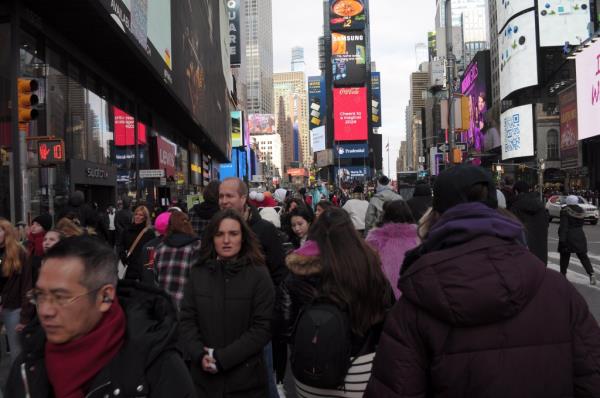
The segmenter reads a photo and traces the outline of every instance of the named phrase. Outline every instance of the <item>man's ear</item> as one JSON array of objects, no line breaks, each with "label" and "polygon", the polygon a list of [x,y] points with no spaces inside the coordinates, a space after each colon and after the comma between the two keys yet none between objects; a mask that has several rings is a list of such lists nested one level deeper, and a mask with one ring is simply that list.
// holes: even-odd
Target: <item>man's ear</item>
[{"label": "man's ear", "polygon": [[108,284],[99,289],[100,308],[99,308],[101,312],[106,312],[110,309],[112,305],[115,300],[116,293],[115,286]]}]

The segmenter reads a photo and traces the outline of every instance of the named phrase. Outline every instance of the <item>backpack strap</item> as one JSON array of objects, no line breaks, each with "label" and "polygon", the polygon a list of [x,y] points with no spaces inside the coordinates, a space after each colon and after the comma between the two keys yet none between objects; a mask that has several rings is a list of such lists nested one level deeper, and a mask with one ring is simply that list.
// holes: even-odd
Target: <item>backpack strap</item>
[{"label": "backpack strap", "polygon": [[133,252],[143,236],[149,229],[149,227],[145,227],[138,235],[126,253],[126,258],[129,258],[132,253]]}]

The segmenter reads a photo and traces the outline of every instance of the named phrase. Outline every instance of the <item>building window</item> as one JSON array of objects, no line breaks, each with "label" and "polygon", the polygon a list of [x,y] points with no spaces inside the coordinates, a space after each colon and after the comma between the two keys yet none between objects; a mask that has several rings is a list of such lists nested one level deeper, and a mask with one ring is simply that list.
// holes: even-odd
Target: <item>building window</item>
[{"label": "building window", "polygon": [[553,129],[548,131],[547,136],[547,160],[560,160],[559,153],[559,134],[557,130]]}]

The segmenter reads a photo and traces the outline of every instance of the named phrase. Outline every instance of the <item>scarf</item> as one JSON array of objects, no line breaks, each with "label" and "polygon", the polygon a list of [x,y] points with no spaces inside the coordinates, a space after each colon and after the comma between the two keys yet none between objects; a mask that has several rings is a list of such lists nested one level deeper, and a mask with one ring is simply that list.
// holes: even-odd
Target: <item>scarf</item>
[{"label": "scarf", "polygon": [[38,256],[40,257],[44,255],[43,246],[43,240],[46,232],[40,232],[35,234],[30,232],[28,237],[29,245],[29,252],[30,256]]},{"label": "scarf", "polygon": [[108,312],[104,315],[99,324],[90,332],[86,335],[64,344],[54,344],[46,341],[45,351],[47,371],[49,380],[52,385],[57,398],[84,398],[85,392],[92,380],[119,352],[124,342],[126,326],[126,319],[122,308],[119,303],[115,300]]}]

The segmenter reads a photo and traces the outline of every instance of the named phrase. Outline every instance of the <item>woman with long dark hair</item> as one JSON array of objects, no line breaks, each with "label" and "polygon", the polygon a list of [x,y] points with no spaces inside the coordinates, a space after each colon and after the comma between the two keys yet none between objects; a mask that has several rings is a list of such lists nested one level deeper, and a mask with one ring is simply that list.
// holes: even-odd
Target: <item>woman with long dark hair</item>
[{"label": "woman with long dark hair", "polygon": [[270,341],[274,296],[274,288],[257,238],[238,212],[230,209],[216,214],[204,232],[200,253],[200,259],[191,269],[181,305],[180,329],[182,341],[192,361],[191,372],[199,397],[234,397],[262,398],[267,396],[267,373],[263,357],[263,347]]},{"label": "woman with long dark hair", "polygon": [[348,214],[342,208],[330,207],[323,212],[310,229],[307,242],[300,248],[287,257],[286,262],[291,272],[283,283],[278,294],[282,296],[275,314],[282,328],[281,333],[291,338],[300,310],[315,299],[323,299],[333,303],[348,316],[349,321],[352,347],[350,355],[354,363],[347,372],[343,388],[336,390],[311,387],[296,380],[296,387],[300,395],[304,397],[330,396],[341,397],[360,396],[356,393],[364,392],[369,378],[376,345],[386,312],[393,302],[392,290],[382,270],[378,255],[362,238],[356,230]]},{"label": "woman with long dark hair", "polygon": [[314,220],[314,216],[312,212],[306,206],[302,206],[295,209],[289,213],[290,226],[291,234],[290,239],[295,248],[301,247],[306,241],[308,237],[309,229]]}]

